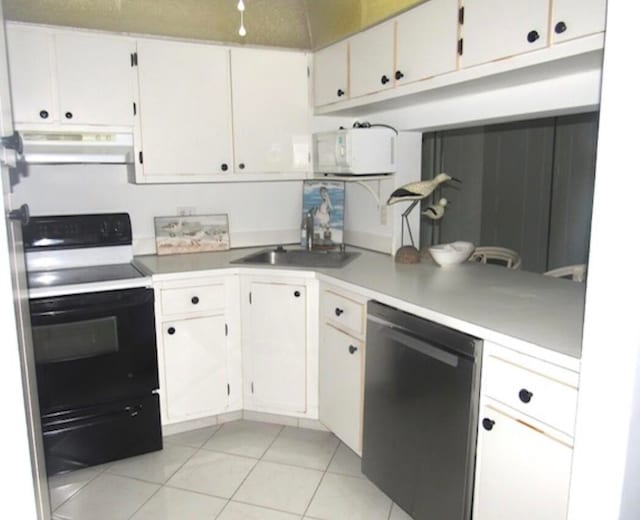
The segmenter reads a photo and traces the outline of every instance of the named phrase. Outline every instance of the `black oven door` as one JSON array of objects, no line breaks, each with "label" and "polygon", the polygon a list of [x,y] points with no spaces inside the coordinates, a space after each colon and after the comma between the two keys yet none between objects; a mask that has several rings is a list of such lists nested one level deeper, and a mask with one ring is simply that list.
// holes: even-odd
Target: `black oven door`
[{"label": "black oven door", "polygon": [[146,395],[158,388],[157,353],[156,348],[153,289],[135,288],[121,290],[51,297],[31,300],[30,304],[40,409],[43,414],[62,411]]}]

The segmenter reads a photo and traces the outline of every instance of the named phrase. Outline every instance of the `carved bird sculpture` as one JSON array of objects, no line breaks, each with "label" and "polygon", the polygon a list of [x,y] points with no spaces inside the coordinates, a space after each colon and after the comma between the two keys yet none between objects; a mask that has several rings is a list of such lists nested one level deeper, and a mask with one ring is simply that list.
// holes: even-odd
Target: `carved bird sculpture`
[{"label": "carved bird sculpture", "polygon": [[437,220],[441,219],[444,215],[446,207],[448,203],[447,198],[441,198],[438,202],[430,205],[422,213],[422,214],[433,220]]},{"label": "carved bird sculpture", "polygon": [[[404,237],[404,231],[405,223],[408,232],[412,247],[415,247],[410,225],[408,220],[408,216],[416,205],[422,200],[428,197],[442,184],[449,181],[454,181],[460,183],[461,181],[445,173],[440,173],[430,180],[414,182],[403,185],[392,192],[386,204],[391,205],[404,201],[412,201],[408,208],[402,213],[402,233],[401,240],[403,243]],[[442,209],[444,214],[444,206]]]}]

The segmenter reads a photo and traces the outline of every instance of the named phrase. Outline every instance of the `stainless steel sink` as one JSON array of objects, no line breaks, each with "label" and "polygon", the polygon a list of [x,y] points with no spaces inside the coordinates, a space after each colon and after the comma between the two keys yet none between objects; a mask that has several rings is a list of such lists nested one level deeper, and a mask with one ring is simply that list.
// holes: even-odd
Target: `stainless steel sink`
[{"label": "stainless steel sink", "polygon": [[299,249],[286,250],[282,248],[275,249],[267,249],[253,253],[231,262],[233,264],[250,264],[280,266],[314,267],[323,268],[338,268],[344,266],[355,258],[361,254],[356,252],[314,251],[310,251]]}]

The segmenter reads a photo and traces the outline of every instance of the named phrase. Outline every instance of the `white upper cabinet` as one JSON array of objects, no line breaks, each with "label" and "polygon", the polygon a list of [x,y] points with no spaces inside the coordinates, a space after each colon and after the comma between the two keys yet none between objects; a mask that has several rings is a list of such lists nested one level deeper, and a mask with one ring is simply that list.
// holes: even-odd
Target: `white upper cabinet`
[{"label": "white upper cabinet", "polygon": [[400,85],[427,78],[455,70],[457,65],[457,45],[458,33],[457,29],[458,15],[458,7],[457,2],[449,0],[431,0],[403,14],[396,19],[396,69],[394,73],[395,85]]},{"label": "white upper cabinet", "polygon": [[348,77],[348,43],[343,41],[320,50],[314,54],[314,98],[315,106],[320,106],[348,99],[349,98]]},{"label": "white upper cabinet", "polygon": [[71,123],[87,125],[96,124],[113,126],[130,125],[134,123],[133,104],[136,98],[134,93],[135,73],[132,69],[131,54],[136,50],[133,41],[120,37],[75,33],[58,33],[55,37],[56,56],[60,118]]},{"label": "white upper cabinet", "polygon": [[350,94],[353,98],[389,89],[394,85],[394,42],[395,26],[394,22],[387,22],[355,35],[349,40],[350,50]]},{"label": "white upper cabinet", "polygon": [[552,35],[552,42],[557,43],[586,35],[604,31],[605,29],[606,5],[606,0],[553,0],[551,29]]},{"label": "white upper cabinet", "polygon": [[189,176],[214,176],[221,173],[230,173],[232,168],[231,115],[229,72],[229,52],[227,48],[201,44],[146,39],[138,41],[138,71],[140,94],[141,149],[143,153],[143,177],[149,179],[166,176],[180,176],[187,180]]},{"label": "white upper cabinet", "polygon": [[309,71],[307,54],[302,52],[273,50],[231,48],[235,166],[236,173],[289,173],[310,171],[310,110],[308,77]]},{"label": "white upper cabinet", "polygon": [[131,60],[135,47],[133,40],[123,37],[58,30],[47,28],[15,25],[9,25],[8,32],[10,70],[15,121],[19,124],[26,124],[130,126],[134,125],[135,75]]},{"label": "white upper cabinet", "polygon": [[467,67],[500,59],[543,48],[548,45],[549,0],[463,0],[463,23],[461,27],[462,51],[460,58],[460,67]]}]

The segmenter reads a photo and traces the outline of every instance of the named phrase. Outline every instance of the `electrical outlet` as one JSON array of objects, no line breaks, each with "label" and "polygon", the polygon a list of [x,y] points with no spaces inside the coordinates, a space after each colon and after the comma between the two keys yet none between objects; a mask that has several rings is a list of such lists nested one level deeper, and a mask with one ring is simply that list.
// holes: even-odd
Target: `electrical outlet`
[{"label": "electrical outlet", "polygon": [[380,208],[380,223],[381,225],[385,225],[387,224],[388,214],[388,209],[387,205],[381,205]]},{"label": "electrical outlet", "polygon": [[187,216],[194,215],[197,208],[189,206],[187,207],[178,207],[177,210],[177,214],[180,216]]}]

